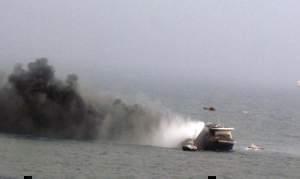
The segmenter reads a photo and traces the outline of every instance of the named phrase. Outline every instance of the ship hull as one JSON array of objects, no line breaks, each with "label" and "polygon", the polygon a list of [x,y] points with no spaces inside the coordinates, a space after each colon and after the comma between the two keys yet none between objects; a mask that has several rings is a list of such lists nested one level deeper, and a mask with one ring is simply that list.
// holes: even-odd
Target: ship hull
[{"label": "ship hull", "polygon": [[226,142],[214,141],[216,142],[209,142],[205,144],[207,145],[203,146],[203,150],[219,151],[232,151],[234,146],[234,141],[230,141]]},{"label": "ship hull", "polygon": [[218,125],[206,125],[202,131],[200,133],[196,139],[187,139],[187,140],[183,142],[182,149],[185,151],[197,151],[201,150],[218,151],[232,151],[235,143],[235,141],[232,137],[231,131],[235,129],[233,128],[227,128],[221,127]]},{"label": "ship hull", "polygon": [[234,146],[235,142],[231,137],[226,136],[226,137],[218,135],[217,137],[215,134],[216,132],[214,131],[223,131],[228,129],[233,130],[230,128],[214,128],[208,127],[206,126],[200,133],[195,141],[195,145],[197,146],[198,150],[202,150],[219,151],[232,151]]}]

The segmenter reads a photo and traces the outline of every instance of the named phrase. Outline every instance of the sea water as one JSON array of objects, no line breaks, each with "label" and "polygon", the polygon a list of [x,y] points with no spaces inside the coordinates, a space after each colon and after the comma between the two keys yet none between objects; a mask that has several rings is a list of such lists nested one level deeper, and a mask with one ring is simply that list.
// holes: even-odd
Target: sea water
[{"label": "sea water", "polygon": [[[201,121],[222,123],[226,126],[235,128],[233,135],[237,142],[234,152],[210,152],[206,151],[196,152],[185,152],[178,148],[164,146],[164,143],[159,143],[155,146],[130,144],[121,142],[102,140],[85,141],[67,140],[61,140],[0,134],[0,173],[1,177],[21,178],[25,175],[30,175],[36,178],[166,178],[205,178],[209,175],[215,175],[219,178],[268,178],[273,179],[300,178],[300,131],[300,90],[288,93],[284,92],[263,90],[259,91],[227,90],[216,89],[212,90],[190,89],[182,88],[182,90],[163,88],[157,91],[151,91],[148,87],[142,92],[154,99],[159,99],[163,105],[181,115],[189,117],[199,125]],[[263,146],[265,149],[261,151],[251,151],[244,149],[252,143]],[[177,125],[170,129],[166,129],[171,140],[176,134]],[[203,106],[212,105],[216,108],[215,112],[203,110]],[[186,127],[193,128],[193,126],[182,126],[181,130],[186,130]]]}]

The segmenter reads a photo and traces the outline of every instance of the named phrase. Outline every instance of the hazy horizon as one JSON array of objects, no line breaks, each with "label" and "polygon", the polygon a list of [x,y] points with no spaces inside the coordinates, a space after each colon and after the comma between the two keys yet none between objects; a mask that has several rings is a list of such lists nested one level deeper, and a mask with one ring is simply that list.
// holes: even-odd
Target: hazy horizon
[{"label": "hazy horizon", "polygon": [[183,1],[173,0],[161,1],[157,0],[145,1],[132,0],[128,1],[90,0],[85,2],[68,0],[44,1],[30,0],[26,1],[4,0],[0,2],[0,38],[0,57],[1,65],[0,70],[8,73],[16,62],[26,63],[40,57],[47,57],[50,64],[54,65],[58,73],[78,73],[85,80],[91,78],[99,80],[107,78],[115,78],[121,80],[149,80],[165,82],[174,81],[231,85],[235,86],[291,89],[296,87],[296,80],[300,79],[299,38],[300,24],[297,20],[300,14],[299,8],[300,3],[296,1],[214,1]]}]

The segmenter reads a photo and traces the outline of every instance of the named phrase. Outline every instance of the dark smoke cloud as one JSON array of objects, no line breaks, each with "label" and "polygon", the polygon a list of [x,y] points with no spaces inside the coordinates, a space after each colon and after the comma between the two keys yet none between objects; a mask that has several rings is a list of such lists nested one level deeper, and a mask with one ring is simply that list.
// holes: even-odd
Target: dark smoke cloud
[{"label": "dark smoke cloud", "polygon": [[70,75],[63,81],[56,79],[53,67],[49,65],[46,58],[41,58],[33,62],[28,64],[25,70],[20,63],[16,65],[13,72],[7,79],[8,83],[0,91],[0,130],[4,132],[20,134],[25,134],[45,136],[63,137],[70,138],[93,138],[97,133],[97,121],[92,117],[95,112],[91,109],[88,106],[77,91],[77,76],[73,74]]},{"label": "dark smoke cloud", "polygon": [[[124,140],[140,140],[140,134],[149,134],[153,132],[159,123],[161,117],[159,113],[147,110],[138,105],[128,105],[119,99],[112,99],[106,100],[93,97],[91,98],[83,98],[78,89],[78,77],[74,74],[68,75],[65,80],[60,80],[55,77],[55,71],[53,67],[49,65],[47,58],[41,58],[28,64],[26,69],[20,64],[16,65],[12,74],[7,77],[6,84],[1,86],[0,93],[0,132],[5,133],[24,134],[28,135],[64,138],[87,139],[93,139],[99,137],[107,139]],[[0,80],[0,85],[4,83]]]},{"label": "dark smoke cloud", "polygon": [[0,133],[6,133],[44,137],[81,139],[82,140],[99,138],[103,139],[135,144],[152,145],[164,147],[177,147],[181,142],[187,138],[193,138],[197,136],[203,128],[203,122],[190,120],[171,113],[158,110],[136,104],[132,105],[128,105],[120,99],[114,99],[113,97],[96,95],[93,93],[87,93],[88,90],[81,91],[78,82],[78,77],[74,74],[68,75],[65,80],[61,80],[55,77],[55,71],[53,67],[49,65],[47,58],[41,58],[29,63],[25,69],[21,64],[17,64],[11,75],[0,74]]}]

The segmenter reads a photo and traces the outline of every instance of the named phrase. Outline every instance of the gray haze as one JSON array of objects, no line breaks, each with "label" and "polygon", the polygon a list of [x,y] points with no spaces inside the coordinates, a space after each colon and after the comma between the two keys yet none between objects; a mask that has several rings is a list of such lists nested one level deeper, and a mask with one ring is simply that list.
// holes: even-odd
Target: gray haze
[{"label": "gray haze", "polygon": [[16,0],[0,0],[0,57],[1,71],[9,69],[17,62],[28,62],[40,57],[47,57],[57,67],[58,71],[71,71],[79,74],[85,78],[105,77],[113,74],[118,78],[138,80],[143,79],[191,81],[211,81],[218,83],[242,85],[284,87],[291,88],[295,87],[295,81],[300,78],[300,39],[299,2],[290,0],[208,0],[204,1],[194,0],[181,1],[177,0],[153,0],[149,1],[133,0],[89,0],[85,1],[65,0],[28,0],[24,1]]}]

